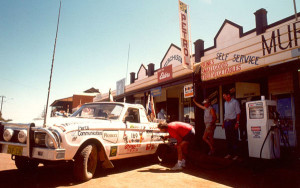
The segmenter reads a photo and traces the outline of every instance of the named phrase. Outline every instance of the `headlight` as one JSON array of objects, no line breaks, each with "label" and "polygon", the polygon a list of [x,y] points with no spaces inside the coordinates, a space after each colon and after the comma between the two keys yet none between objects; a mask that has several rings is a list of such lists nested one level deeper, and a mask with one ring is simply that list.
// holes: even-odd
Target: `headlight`
[{"label": "headlight", "polygon": [[[51,130],[45,130],[47,129],[40,131],[36,131],[34,134],[34,140],[36,145],[41,147],[45,147],[53,149],[57,147],[59,147],[58,146],[60,142],[60,138],[58,134],[54,129],[52,133]],[[55,139],[53,140],[53,142],[51,138]]]},{"label": "headlight", "polygon": [[45,135],[47,134],[39,132],[35,132],[35,136],[34,141],[35,139],[35,144],[45,146]]},{"label": "headlight", "polygon": [[13,135],[14,131],[11,129],[5,129],[4,134],[3,132],[3,136],[4,140],[8,142],[9,141],[10,141]]},{"label": "headlight", "polygon": [[24,143],[26,142],[27,138],[27,130],[21,130],[20,132],[19,130],[18,137],[19,142]]},{"label": "headlight", "polygon": [[46,146],[49,148],[54,148],[54,144],[51,138],[48,134],[46,134],[45,141]]}]

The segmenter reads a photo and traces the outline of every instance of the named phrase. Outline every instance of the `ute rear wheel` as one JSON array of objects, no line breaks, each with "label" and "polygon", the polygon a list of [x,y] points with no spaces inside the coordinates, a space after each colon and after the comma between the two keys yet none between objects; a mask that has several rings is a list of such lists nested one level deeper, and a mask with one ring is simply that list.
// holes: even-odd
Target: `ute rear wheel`
[{"label": "ute rear wheel", "polygon": [[90,180],[93,176],[96,170],[97,164],[97,148],[95,144],[90,144],[86,146],[77,154],[76,158],[75,156],[74,170],[74,174],[77,179],[81,181],[85,181]]},{"label": "ute rear wheel", "polygon": [[26,171],[29,170],[33,170],[37,168],[39,164],[40,163],[35,160],[31,159],[21,156],[15,156],[15,163],[16,167],[20,170]]}]

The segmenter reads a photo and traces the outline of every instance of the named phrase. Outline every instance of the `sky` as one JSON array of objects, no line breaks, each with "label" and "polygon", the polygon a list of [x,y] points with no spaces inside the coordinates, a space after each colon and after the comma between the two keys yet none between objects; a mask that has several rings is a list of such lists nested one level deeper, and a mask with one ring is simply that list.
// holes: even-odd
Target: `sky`
[{"label": "sky", "polygon": [[[60,22],[56,47],[49,105],[57,99],[65,98],[82,92],[92,87],[98,89],[103,93],[107,93],[110,89],[115,90],[117,81],[127,77],[126,85],[129,84],[130,72],[137,72],[142,63],[146,66],[150,63],[154,63],[156,70],[172,42],[180,48],[180,39],[178,5],[178,0],[62,0]],[[16,121],[29,121],[34,118],[40,117],[46,104],[57,23],[60,0],[0,0],[0,96],[5,96],[2,105],[2,113],[4,118]],[[199,39],[204,40],[205,49],[213,46],[214,38],[222,25],[225,19],[229,20],[243,27],[244,33],[255,28],[255,21],[254,12],[261,8],[265,8],[268,12],[268,25],[295,14],[292,0],[182,0],[189,6],[191,31],[191,38],[193,42]],[[296,0],[296,8],[299,13],[300,0]]]}]

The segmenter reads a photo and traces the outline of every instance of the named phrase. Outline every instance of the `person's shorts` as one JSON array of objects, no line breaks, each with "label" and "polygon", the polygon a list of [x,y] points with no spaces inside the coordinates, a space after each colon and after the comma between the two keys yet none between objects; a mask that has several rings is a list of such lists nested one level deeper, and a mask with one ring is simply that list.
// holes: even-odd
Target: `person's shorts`
[{"label": "person's shorts", "polygon": [[190,132],[184,136],[182,140],[185,141],[190,142],[188,143],[193,143],[195,138],[195,131],[193,127]]},{"label": "person's shorts", "polygon": [[210,133],[214,133],[214,131],[216,127],[215,125],[211,125],[211,123],[205,123],[206,126],[205,131],[205,132]]}]

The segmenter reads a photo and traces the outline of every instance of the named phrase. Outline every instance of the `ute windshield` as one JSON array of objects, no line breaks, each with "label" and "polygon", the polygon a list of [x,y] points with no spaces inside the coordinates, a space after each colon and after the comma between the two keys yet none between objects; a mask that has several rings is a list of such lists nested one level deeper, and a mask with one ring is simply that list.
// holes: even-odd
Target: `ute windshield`
[{"label": "ute windshield", "polygon": [[75,112],[71,117],[85,118],[102,119],[111,119],[118,120],[124,107],[122,104],[106,103],[93,103],[91,104],[87,104],[83,105],[80,109]]}]

